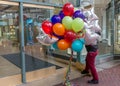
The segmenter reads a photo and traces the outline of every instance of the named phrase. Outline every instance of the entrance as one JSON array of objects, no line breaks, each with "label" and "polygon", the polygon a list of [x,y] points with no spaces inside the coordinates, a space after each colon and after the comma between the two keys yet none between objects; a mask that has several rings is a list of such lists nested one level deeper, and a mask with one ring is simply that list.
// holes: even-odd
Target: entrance
[{"label": "entrance", "polygon": [[114,51],[115,56],[116,55],[120,55],[120,14],[116,15],[116,23],[115,21],[116,26],[115,31],[115,43],[114,48],[115,46]]},{"label": "entrance", "polygon": [[18,3],[14,3],[13,5],[1,4],[0,2],[0,12],[1,10],[0,15],[0,78],[13,75],[18,74],[20,74],[21,68],[17,67],[14,63],[13,65],[12,61],[9,59],[13,57],[12,56],[10,57],[9,58],[10,54],[17,53],[19,53],[20,52],[19,47],[19,28],[17,22],[17,18],[16,18],[18,14]]},{"label": "entrance", "polygon": [[[50,59],[46,57],[47,46],[43,46],[36,40],[36,36],[37,36],[39,32],[39,28],[41,27],[41,24],[45,19],[50,20],[51,11],[53,11],[53,7],[42,6],[29,4],[23,3],[23,8],[24,26],[24,30],[25,48],[25,65],[24,65],[26,68],[26,78],[27,82],[39,79],[39,78],[47,76],[56,72],[56,70],[62,68],[61,65],[55,64],[55,61],[51,60],[48,60]],[[5,78],[9,81],[7,82],[16,80],[16,82],[14,83],[20,84],[21,82],[21,72],[22,64],[21,66],[22,61],[21,59],[22,57],[20,53],[21,37],[19,23],[20,25],[19,18],[19,4],[15,2],[9,2],[5,1],[3,4],[3,1],[0,1],[0,42],[0,81],[1,85],[3,83],[3,86],[8,86],[7,83],[3,82],[2,82],[2,78],[7,77],[11,77],[13,78],[11,79]],[[13,79],[15,80],[11,80]]]}]

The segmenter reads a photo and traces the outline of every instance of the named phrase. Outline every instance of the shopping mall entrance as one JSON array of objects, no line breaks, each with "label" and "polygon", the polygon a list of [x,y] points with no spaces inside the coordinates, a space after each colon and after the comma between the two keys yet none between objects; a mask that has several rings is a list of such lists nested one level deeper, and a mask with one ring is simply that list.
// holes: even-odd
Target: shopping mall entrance
[{"label": "shopping mall entrance", "polygon": [[[56,75],[55,80],[53,81],[57,81],[56,78],[57,77],[59,83],[59,78],[62,82],[66,69],[64,68],[68,68],[68,65],[71,54],[70,50],[61,51],[63,50],[56,49],[52,46],[44,46],[39,43],[36,39],[36,37],[39,33],[39,28],[41,27],[41,23],[45,20],[50,20],[51,16],[60,12],[61,8],[62,7],[58,6],[64,4],[66,0],[53,0],[54,2],[50,2],[53,3],[53,4],[48,4],[48,2],[52,0],[42,0],[40,1],[45,3],[37,3],[38,0],[35,3],[33,0],[29,0],[31,2],[28,2],[28,0],[9,0],[11,1],[0,1],[0,82],[2,86],[7,86],[11,84],[11,86],[22,83],[29,82],[50,76],[52,74]],[[106,16],[102,16],[106,18],[107,23],[104,24],[106,28],[103,29],[104,32],[102,33],[103,37],[100,43],[99,44],[99,54],[97,58],[101,63],[101,58],[105,61],[106,57],[110,57],[110,60],[113,56],[113,47],[116,47],[117,50],[115,51],[118,55],[119,54],[119,50],[118,45],[119,45],[119,41],[117,42],[117,46],[113,46],[113,42],[112,44],[114,33],[112,32],[113,28],[111,26],[112,20],[111,10],[110,8],[107,12],[107,19]],[[73,65],[72,69],[75,69],[73,70],[71,75],[74,76],[71,78],[79,77],[79,75],[80,71],[76,71],[77,66],[80,70],[80,66],[79,64],[76,65],[77,61],[79,63],[83,62],[84,64],[86,54],[86,50],[84,47],[83,51],[78,53],[74,52],[73,61]],[[99,21],[103,22],[101,16],[103,13],[100,14],[98,8],[95,8],[96,12],[101,20]],[[118,16],[117,15],[118,22],[117,23],[119,28],[119,23],[120,17]],[[116,31],[116,32],[118,36],[120,31]],[[119,40],[119,35],[118,38],[114,40]],[[73,0],[71,0],[71,2],[76,2]],[[59,73],[58,75],[55,73]],[[57,4],[54,6],[52,5]],[[58,70],[61,69],[63,70]],[[12,82],[15,81],[17,82]]]},{"label": "shopping mall entrance", "polygon": [[[31,81],[36,80],[42,77],[46,77],[50,75],[55,73],[57,69],[59,69],[63,68],[64,65],[54,61],[53,58],[47,57],[47,52],[48,48],[47,47],[42,45],[36,40],[36,36],[38,35],[40,26],[41,26],[41,22],[46,19],[49,20],[51,15],[52,15],[54,7],[50,7],[37,5],[27,4],[23,4],[23,14],[21,14],[19,13],[20,9],[19,7],[19,3],[15,2],[0,1],[0,43],[0,83],[4,85],[2,86],[8,86],[10,80],[14,81],[15,80],[16,80],[15,84],[19,84],[23,82],[27,82]],[[25,65],[24,65],[26,69],[24,73],[26,73],[26,75],[21,78],[22,65],[22,61],[21,48],[20,50],[21,44],[21,29],[19,25],[20,25],[20,15],[23,15],[24,33],[24,39]],[[7,77],[5,81],[4,82],[1,80],[5,77]],[[24,78],[27,81],[23,81]],[[4,83],[7,81],[8,79],[8,83]],[[11,78],[12,76],[12,80]]]},{"label": "shopping mall entrance", "polygon": [[1,10],[0,15],[0,78],[3,77],[9,76],[17,74],[20,74],[20,71],[21,69],[15,65],[9,60],[8,59],[13,57],[9,57],[11,53],[12,54],[15,54],[20,52],[19,47],[20,43],[19,40],[20,42],[19,37],[19,26],[17,22],[18,22],[18,21],[16,17],[18,14],[18,6],[16,6],[17,4],[16,2],[15,5],[12,5],[0,4],[0,12]]}]

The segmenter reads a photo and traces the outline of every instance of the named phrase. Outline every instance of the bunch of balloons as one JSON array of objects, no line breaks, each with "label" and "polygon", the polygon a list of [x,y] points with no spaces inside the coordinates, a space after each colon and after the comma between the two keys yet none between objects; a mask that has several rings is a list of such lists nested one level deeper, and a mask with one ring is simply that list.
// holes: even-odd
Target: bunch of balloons
[{"label": "bunch of balloons", "polygon": [[54,15],[51,17],[51,21],[46,20],[42,22],[41,28],[38,28],[41,30],[39,30],[40,32],[38,36],[37,37],[38,41],[44,45],[49,45],[47,46],[51,45],[56,49],[65,50],[69,48],[70,48],[74,51],[79,52],[82,50],[84,43],[84,38],[83,38],[85,30],[84,32],[84,23],[85,17],[82,11],[80,10],[75,10],[74,6],[70,3],[65,3],[61,11],[56,15]]}]

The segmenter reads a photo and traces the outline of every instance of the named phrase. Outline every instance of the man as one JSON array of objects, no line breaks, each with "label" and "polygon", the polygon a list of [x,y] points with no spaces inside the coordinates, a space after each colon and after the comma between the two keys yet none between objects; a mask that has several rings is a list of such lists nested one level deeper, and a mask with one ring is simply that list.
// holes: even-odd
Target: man
[{"label": "man", "polygon": [[86,65],[85,69],[80,73],[83,74],[89,74],[90,71],[91,73],[93,78],[91,79],[93,80],[89,80],[88,83],[94,84],[98,84],[99,83],[99,79],[95,66],[95,61],[96,57],[98,54],[98,42],[101,37],[101,29],[98,24],[98,18],[93,11],[93,9],[92,5],[88,6],[86,6],[90,8],[85,9],[86,16],[87,20],[86,18],[85,29],[86,29],[85,36],[85,46],[87,51],[86,60]]}]

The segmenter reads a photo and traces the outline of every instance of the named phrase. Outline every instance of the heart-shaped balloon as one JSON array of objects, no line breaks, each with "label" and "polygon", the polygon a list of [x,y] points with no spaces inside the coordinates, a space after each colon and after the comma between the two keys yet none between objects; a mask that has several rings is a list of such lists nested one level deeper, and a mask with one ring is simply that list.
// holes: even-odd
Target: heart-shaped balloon
[{"label": "heart-shaped balloon", "polygon": [[43,45],[49,46],[59,40],[58,39],[58,38],[54,36],[49,36],[51,35],[45,34],[45,33],[42,29],[41,27],[40,31],[41,30],[39,33],[39,34],[36,38],[40,44],[41,43]]}]

